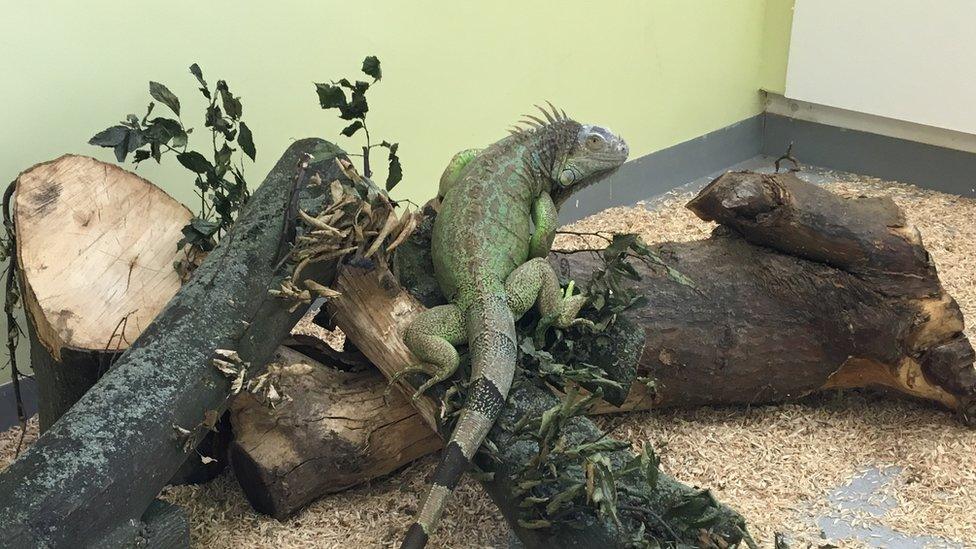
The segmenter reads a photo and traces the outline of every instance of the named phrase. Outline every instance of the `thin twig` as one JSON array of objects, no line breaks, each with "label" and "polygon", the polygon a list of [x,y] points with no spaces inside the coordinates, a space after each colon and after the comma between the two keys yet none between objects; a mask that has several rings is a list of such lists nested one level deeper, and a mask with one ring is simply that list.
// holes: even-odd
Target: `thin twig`
[{"label": "thin twig", "polygon": [[591,236],[598,237],[603,239],[609,242],[613,241],[612,237],[607,236],[607,234],[615,234],[609,231],[599,231],[593,232],[581,231],[561,230],[557,230],[556,233],[558,235],[569,235],[582,237]]},{"label": "thin twig", "polygon": [[10,214],[10,202],[16,186],[16,181],[10,183],[4,193],[2,201],[3,215],[3,222],[7,235],[8,266],[6,272],[5,291],[5,303],[4,308],[8,332],[7,341],[8,359],[11,366],[11,379],[14,391],[17,415],[21,428],[21,433],[15,453],[15,457],[18,457],[26,434],[27,420],[24,408],[20,382],[20,374],[17,364],[16,351],[21,331],[13,312],[14,304],[11,299],[17,293],[16,262],[16,248],[15,231]]},{"label": "thin twig", "polygon": [[680,542],[681,538],[662,517],[661,517],[648,508],[644,508],[640,507],[623,504],[618,504],[617,506],[619,510],[627,511],[644,516],[649,516],[655,519],[666,531],[672,538],[673,541]]},{"label": "thin twig", "polygon": [[794,143],[792,141],[788,147],[785,153],[775,160],[774,165],[776,174],[780,172],[780,164],[783,160],[787,160],[793,163],[794,167],[788,171],[793,172],[799,171],[800,165],[796,158],[792,155],[792,151]]},{"label": "thin twig", "polygon": [[[100,364],[97,374],[99,378],[112,367],[117,359],[123,343],[130,344],[125,335],[125,331],[127,327],[127,323],[130,316],[135,313],[138,309],[131,311],[122,317],[113,330],[103,351],[103,356],[109,357],[107,367],[103,370]],[[118,342],[110,357],[109,353],[113,341],[118,336]]]}]

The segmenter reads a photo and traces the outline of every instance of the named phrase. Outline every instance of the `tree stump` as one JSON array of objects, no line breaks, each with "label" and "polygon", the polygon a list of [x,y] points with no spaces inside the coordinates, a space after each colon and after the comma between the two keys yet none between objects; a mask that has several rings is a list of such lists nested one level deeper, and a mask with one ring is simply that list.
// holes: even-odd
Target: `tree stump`
[{"label": "tree stump", "polygon": [[114,359],[136,339],[181,287],[181,281],[172,264],[182,255],[175,244],[181,239],[180,229],[192,218],[190,211],[152,183],[117,166],[83,156],[67,155],[27,170],[17,178],[14,220],[17,233],[17,261],[20,268],[24,305],[31,337],[32,363],[38,388],[40,431],[45,431],[107,371]]}]

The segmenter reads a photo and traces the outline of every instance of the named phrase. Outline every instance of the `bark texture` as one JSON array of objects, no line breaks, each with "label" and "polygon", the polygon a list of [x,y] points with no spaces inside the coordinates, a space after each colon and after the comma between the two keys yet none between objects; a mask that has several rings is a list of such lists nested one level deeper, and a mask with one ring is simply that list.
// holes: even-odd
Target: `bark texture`
[{"label": "bark texture", "polygon": [[388,384],[377,370],[344,371],[332,368],[286,347],[280,347],[269,371],[276,379],[276,388],[291,399],[271,409],[254,395],[245,392],[234,399],[231,409],[235,438],[229,455],[235,475],[254,509],[279,519],[287,518],[324,494],[339,491],[361,483],[363,479],[381,476],[441,447],[441,441],[404,398],[397,394],[384,395]]},{"label": "bark texture", "polygon": [[[219,414],[225,407],[231,382],[211,365],[215,349],[235,349],[256,368],[266,363],[302,313],[290,310],[292,303],[271,297],[268,290],[277,286],[284,274],[272,261],[279,244],[281,218],[301,154],[310,152],[320,161],[310,167],[329,182],[340,175],[331,157],[337,149],[319,139],[295,141],[275,166],[230,231],[192,277],[115,363],[114,367],[32,446],[23,456],[0,474],[0,527],[5,532],[0,546],[15,547],[97,545],[130,520],[138,520],[161,488],[187,458],[187,448],[192,449],[208,430],[205,419]],[[314,212],[328,200],[323,185],[306,188],[303,207]],[[333,265],[323,264],[305,272],[327,283]],[[178,434],[175,425],[191,431],[188,436]]]}]

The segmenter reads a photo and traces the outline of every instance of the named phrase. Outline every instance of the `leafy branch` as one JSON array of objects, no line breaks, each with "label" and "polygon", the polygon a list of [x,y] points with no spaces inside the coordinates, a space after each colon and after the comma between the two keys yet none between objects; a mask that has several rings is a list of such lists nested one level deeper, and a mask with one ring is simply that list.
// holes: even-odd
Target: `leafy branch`
[{"label": "leafy branch", "polygon": [[368,56],[363,60],[361,72],[372,78],[372,82],[360,80],[353,82],[346,78],[328,83],[314,83],[322,110],[338,109],[340,118],[351,122],[340,133],[346,137],[352,137],[362,129],[365,136],[365,144],[361,147],[362,152],[359,156],[363,158],[363,175],[367,178],[372,178],[372,170],[370,162],[370,153],[373,148],[379,147],[386,148],[388,152],[388,172],[385,186],[387,191],[392,190],[402,179],[402,165],[397,154],[399,144],[389,142],[384,140],[378,143],[372,143],[366,120],[369,107],[366,95],[368,90],[383,78],[379,59],[375,56]]},{"label": "leafy branch", "polygon": [[[197,214],[182,230],[184,236],[177,245],[179,249],[189,245],[188,253],[211,251],[222,234],[231,226],[250,195],[244,175],[244,155],[254,161],[257,155],[251,130],[242,119],[242,100],[231,92],[226,81],[220,79],[211,89],[198,65],[194,63],[188,69],[200,85],[199,90],[207,103],[204,114],[204,126],[210,130],[210,150],[205,154],[189,148],[188,143],[193,128],[188,128],[181,119],[181,101],[166,85],[153,81],[149,83],[150,102],[143,117],[130,114],[121,122],[98,133],[89,140],[90,144],[113,149],[118,162],[124,162],[131,152],[134,164],[138,164],[151,158],[159,164],[164,155],[172,153],[182,166],[194,174],[195,191],[200,200],[200,208]],[[176,117],[152,116],[157,102],[168,108]]]}]

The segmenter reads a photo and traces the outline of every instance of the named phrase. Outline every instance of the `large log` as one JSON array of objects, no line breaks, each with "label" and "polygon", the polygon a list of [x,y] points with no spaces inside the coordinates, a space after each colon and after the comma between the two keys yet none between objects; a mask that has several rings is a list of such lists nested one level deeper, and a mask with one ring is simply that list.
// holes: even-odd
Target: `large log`
[{"label": "large log", "polygon": [[[303,312],[291,310],[291,303],[271,296],[267,290],[278,286],[285,273],[274,260],[279,244],[283,213],[301,156],[314,150],[319,162],[309,167],[327,181],[341,177],[329,152],[336,150],[322,140],[305,139],[291,145],[256,192],[234,226],[184,286],[107,373],[19,459],[0,475],[0,528],[5,533],[0,543],[3,547],[72,546],[99,545],[120,528],[139,520],[158,492],[187,458],[187,452],[208,432],[207,421],[226,408],[231,382],[211,364],[216,349],[234,349],[256,368],[266,362]],[[328,200],[325,186],[308,186],[303,193],[303,208],[314,213]],[[335,265],[323,263],[305,273],[326,281]],[[188,435],[179,434],[177,426],[190,431]]]},{"label": "large log", "polygon": [[789,174],[767,175],[745,172],[727,174],[716,179],[687,205],[701,218],[723,223],[713,238],[697,243],[663,244],[656,249],[672,266],[694,279],[700,293],[660,277],[646,277],[641,289],[652,299],[636,313],[636,320],[646,328],[648,346],[641,367],[660,382],[654,401],[632,393],[628,409],[652,406],[778,402],[826,389],[881,386],[915,397],[931,400],[957,412],[963,421],[973,421],[976,384],[973,348],[963,333],[963,318],[957,303],[944,290],[919,234],[890,199],[844,199]]},{"label": "large log", "polygon": [[[17,238],[17,263],[31,353],[31,365],[37,380],[40,429],[42,433],[63,415],[111,366],[179,290],[182,283],[174,264],[186,256],[175,244],[181,237],[181,228],[192,218],[189,210],[152,183],[120,167],[83,156],[69,155],[35,166],[17,177],[13,214]],[[219,474],[227,460],[220,459],[207,463],[189,459],[170,482],[203,482]],[[224,430],[208,433],[197,452],[207,456],[223,456],[231,434],[223,421]]]},{"label": "large log", "polygon": [[[639,522],[625,519],[620,526],[598,516],[594,507],[580,507],[572,515],[573,527],[529,528],[522,521],[522,499],[518,486],[522,468],[538,455],[538,444],[525,440],[518,441],[513,429],[523,417],[540,417],[544,411],[560,403],[560,399],[550,391],[529,382],[516,382],[489,438],[499,442],[498,451],[489,457],[484,454],[476,455],[476,463],[485,471],[493,473],[493,479],[482,482],[522,543],[528,548],[561,546],[576,547],[628,547],[637,534]],[[335,286],[342,294],[328,303],[337,324],[362,353],[389,379],[416,361],[400,337],[403,329],[424,308],[384,267],[366,271],[352,267],[345,267],[339,271]],[[745,524],[741,516],[722,505],[709,500],[702,512],[712,520],[707,529],[676,523],[669,525],[660,520],[699,496],[699,492],[662,473],[654,489],[639,474],[634,473],[617,478],[622,507],[634,502],[633,507],[659,519],[646,522],[647,535],[677,543],[700,544],[707,540],[703,547],[721,547],[743,541]],[[561,433],[569,445],[610,438],[587,418],[577,417]],[[429,396],[423,396],[413,404],[430,427],[441,433],[439,402]],[[559,472],[567,482],[588,483],[585,469],[574,467]],[[605,451],[615,468],[633,457],[629,450]],[[416,389],[403,377],[396,385],[403,395],[412,395]],[[632,348],[634,355],[628,358],[636,362],[640,349]]]},{"label": "large log", "polygon": [[253,508],[283,520],[324,494],[339,491],[390,472],[441,447],[440,440],[404,398],[397,394],[385,395],[387,384],[377,370],[344,371],[332,368],[286,347],[279,347],[275,361],[268,370],[277,380],[276,388],[290,399],[272,409],[252,394],[244,393],[235,398],[230,410],[236,438],[230,448],[230,459],[237,479]]},{"label": "large log", "polygon": [[[950,408],[967,421],[975,388],[972,348],[963,335],[959,309],[943,289],[918,237],[887,200],[846,201],[788,175],[729,174],[718,179],[692,203],[706,217],[732,221],[725,212],[739,203],[728,196],[779,196],[783,210],[769,222],[790,218],[803,229],[784,228],[764,233],[773,238],[788,230],[807,235],[804,243],[777,247],[757,237],[757,231],[738,223],[737,228],[756,245],[724,227],[703,241],[658,244],[651,247],[670,265],[695,280],[696,291],[640,264],[635,265],[642,276],[638,290],[649,299],[647,305],[629,313],[632,321],[642,325],[646,340],[638,375],[656,380],[654,392],[637,382],[623,406],[601,405],[595,411],[605,413],[656,407],[771,403],[798,399],[820,390],[882,386]],[[357,297],[370,305],[362,309],[347,308],[345,325],[359,345],[369,333],[379,333],[381,338],[367,354],[385,362],[398,361],[404,350],[387,344],[413,305],[410,296],[373,293]],[[375,466],[394,457],[426,431],[415,422],[396,424],[386,437],[403,443],[383,446],[388,455],[360,452],[353,457],[363,472],[360,482],[390,471]],[[400,269],[401,278],[409,279],[410,293],[429,305],[441,299],[430,279],[409,274],[430,272],[422,257],[424,231],[418,231],[407,251],[411,269]],[[591,254],[554,254],[553,263],[581,282],[600,264]],[[874,272],[859,275],[823,262],[830,257],[825,250],[838,249],[837,236],[841,234],[862,259],[848,252],[835,260],[835,265],[870,265]],[[370,407],[343,407],[351,417],[367,419]],[[264,409],[264,424],[273,422],[277,412]],[[386,382],[373,378],[374,391],[381,391]],[[315,482],[334,485],[327,472]],[[768,186],[781,186],[792,191],[762,191]],[[802,257],[815,249],[820,261]],[[403,397],[394,394],[390,396],[399,407]],[[321,451],[304,457],[325,459]],[[908,279],[912,284],[902,285],[895,281]],[[365,290],[347,288],[353,295]]]}]

